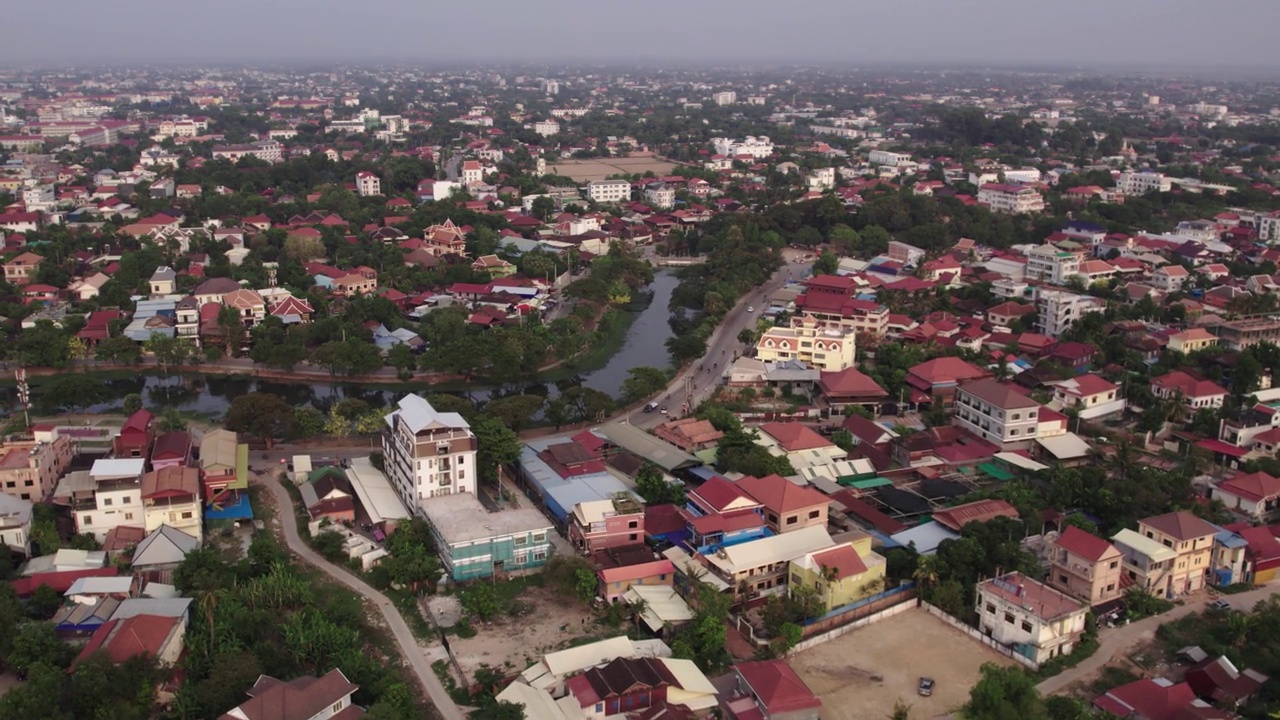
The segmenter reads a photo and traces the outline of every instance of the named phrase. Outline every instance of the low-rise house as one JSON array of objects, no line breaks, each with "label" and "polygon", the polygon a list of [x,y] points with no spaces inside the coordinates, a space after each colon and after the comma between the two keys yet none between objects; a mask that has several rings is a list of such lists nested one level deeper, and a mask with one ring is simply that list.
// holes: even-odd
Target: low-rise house
[{"label": "low-rise house", "polygon": [[3,268],[5,281],[16,287],[21,287],[30,283],[44,258],[34,253],[28,252],[23,252],[3,264]]},{"label": "low-rise house", "polygon": [[250,700],[219,716],[219,720],[354,720],[364,715],[364,710],[352,704],[352,695],[360,688],[348,680],[341,670],[335,669],[320,677],[302,676],[286,682],[263,674],[247,692]]},{"label": "low-rise house", "polygon": [[1053,384],[1054,401],[1064,408],[1077,408],[1080,418],[1091,419],[1112,415],[1124,411],[1127,401],[1118,397],[1119,386],[1097,375],[1086,374]]},{"label": "low-rise house", "polygon": [[597,576],[599,597],[611,603],[620,601],[632,587],[673,586],[676,567],[671,560],[657,555],[644,546],[630,547],[615,547],[595,553],[594,560],[598,567]]},{"label": "low-rise house", "polygon": [[99,653],[103,653],[114,663],[122,663],[134,657],[143,656],[151,659],[161,668],[174,666],[183,652],[186,627],[185,618],[142,614],[118,620],[112,619],[102,624],[93,634],[73,663],[71,670],[73,674],[78,664]]},{"label": "low-rise house", "polygon": [[707,449],[715,446],[724,435],[708,421],[692,417],[663,422],[653,429],[653,434],[657,437],[671,443],[682,450],[692,453]]},{"label": "low-rise house", "polygon": [[437,496],[421,503],[420,508],[428,521],[444,568],[455,582],[501,575],[522,574],[540,568],[552,552],[549,534],[554,531],[551,522],[541,513],[531,508],[524,508],[490,512],[469,491]]},{"label": "low-rise house", "polygon": [[154,531],[163,525],[167,525],[194,537],[198,540],[202,538],[202,507],[200,499],[200,472],[197,468],[173,465],[143,474],[141,492],[144,511],[144,529],[148,532]]},{"label": "low-rise house", "polygon": [[817,591],[827,612],[854,603],[881,592],[885,585],[886,562],[884,558],[871,549],[871,536],[862,532],[856,539],[828,549],[806,554],[790,562],[789,590],[793,592],[800,587],[812,587]]},{"label": "low-rise house", "polygon": [[1015,572],[981,582],[977,587],[975,607],[980,631],[984,634],[1037,664],[1071,653],[1085,631],[1085,621],[1089,608],[1087,604],[1049,586]]},{"label": "low-rise house", "polygon": [[234,309],[240,317],[246,327],[252,327],[262,322],[266,315],[266,303],[260,294],[254,290],[245,288],[241,288],[230,292],[223,296],[222,301],[223,306]]},{"label": "low-rise house", "polygon": [[818,720],[823,704],[797,673],[782,659],[738,663],[733,666],[733,695],[721,699],[720,705],[723,715],[730,720]]},{"label": "low-rise house", "polygon": [[170,571],[177,567],[190,552],[199,548],[201,541],[194,536],[166,525],[161,525],[143,538],[134,548],[130,563],[135,572],[144,573]]},{"label": "low-rise house", "polygon": [[1200,351],[1216,345],[1217,337],[1205,329],[1200,327],[1187,328],[1189,329],[1169,334],[1166,348],[1172,352],[1187,353]]},{"label": "low-rise house", "polygon": [[163,432],[157,437],[152,447],[150,461],[153,470],[160,470],[170,466],[184,467],[190,464],[192,452],[192,440],[190,434],[184,430]]},{"label": "low-rise house", "polygon": [[1157,397],[1163,399],[1175,399],[1184,404],[1191,410],[1222,408],[1227,391],[1216,383],[1195,377],[1186,372],[1180,370],[1168,373],[1152,380],[1151,391]]},{"label": "low-rise house", "polygon": [[645,537],[645,507],[629,494],[620,494],[612,499],[580,502],[575,505],[568,516],[568,540],[580,551],[589,554],[609,548],[624,546],[643,545]]},{"label": "low-rise house", "polygon": [[833,407],[841,408],[853,405],[860,405],[866,407],[878,407],[880,403],[888,399],[888,392],[873,379],[860,371],[855,366],[834,372],[821,372],[819,386],[821,393]]},{"label": "low-rise house", "polygon": [[942,397],[944,402],[950,402],[960,384],[966,382],[991,376],[990,371],[979,368],[957,357],[943,356],[908,368],[906,382],[912,389],[910,393],[912,402],[919,403],[931,402],[937,397]]},{"label": "low-rise house", "polygon": [[1250,702],[1270,678],[1252,669],[1239,670],[1225,655],[1214,658],[1207,658],[1188,669],[1185,676],[1185,681],[1200,699],[1230,709],[1235,709]]},{"label": "low-rise house", "polygon": [[763,516],[768,526],[777,533],[788,533],[811,527],[825,528],[827,524],[829,497],[810,487],[797,485],[778,475],[774,474],[763,477],[745,476],[736,483],[737,487],[759,502],[763,510]]},{"label": "low-rise house", "polygon": [[938,510],[933,515],[933,520],[941,526],[959,534],[967,524],[975,522],[987,522],[999,517],[1015,519],[1019,517],[1016,508],[1004,500],[992,499],[983,499],[976,501]]},{"label": "low-rise house", "polygon": [[1263,471],[1246,474],[1238,474],[1221,482],[1211,488],[1211,498],[1220,500],[1227,509],[1253,523],[1264,524],[1280,520],[1280,480]]},{"label": "low-rise house", "polygon": [[1123,593],[1122,568],[1123,556],[1117,548],[1106,540],[1073,526],[1068,526],[1049,546],[1047,555],[1049,584],[1066,593],[1084,600],[1091,606],[1095,607],[1119,599]]},{"label": "low-rise house", "polygon": [[236,433],[223,429],[216,429],[204,433],[200,447],[200,466],[203,473],[203,497],[207,506],[233,502],[240,493],[248,489],[248,444],[239,444]]},{"label": "low-rise house", "polygon": [[318,523],[326,519],[335,523],[353,523],[356,517],[354,492],[345,472],[339,467],[322,467],[311,472],[308,476],[308,481],[299,487],[303,503],[312,522]]},{"label": "low-rise house", "polygon": [[63,478],[54,494],[55,502],[70,506],[77,533],[91,533],[99,542],[103,542],[111,529],[120,526],[142,527],[144,522],[144,508],[142,496],[142,478],[145,465],[145,458],[97,459],[89,471],[71,472]]},{"label": "low-rise house", "polygon": [[125,422],[117,436],[113,441],[113,452],[116,457],[125,458],[145,458],[149,455],[152,442],[155,436],[155,415],[144,409],[140,409],[131,415]]},{"label": "low-rise house", "polygon": [[1116,718],[1142,718],[1146,720],[1180,720],[1194,718],[1202,720],[1226,720],[1229,716],[1196,697],[1188,682],[1174,683],[1164,678],[1145,678],[1113,688],[1093,701],[1092,706]]},{"label": "low-rise house", "polygon": [[1123,569],[1130,579],[1143,589],[1158,595],[1171,598],[1195,592],[1204,587],[1211,567],[1211,556],[1217,527],[1188,512],[1181,511],[1139,520],[1137,531],[1124,529],[1111,538],[1124,557]]}]

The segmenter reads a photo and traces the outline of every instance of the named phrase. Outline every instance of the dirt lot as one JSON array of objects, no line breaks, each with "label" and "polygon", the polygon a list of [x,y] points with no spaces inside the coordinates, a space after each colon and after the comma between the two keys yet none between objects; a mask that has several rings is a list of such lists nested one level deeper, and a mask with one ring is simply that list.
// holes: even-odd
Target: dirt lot
[{"label": "dirt lot", "polygon": [[11,689],[20,685],[21,683],[17,676],[11,673],[0,673],[0,696],[4,695]]},{"label": "dirt lot", "polygon": [[[890,717],[897,699],[910,704],[912,718],[932,718],[953,710],[967,700],[969,689],[979,676],[979,667],[986,662],[1009,664],[1009,660],[947,626],[940,620],[917,608],[870,625],[795,655],[789,659],[790,664],[823,701],[822,720],[855,720]],[[936,682],[932,697],[924,698],[916,693],[920,676],[931,676]]]},{"label": "dirt lot", "polygon": [[584,182],[604,179],[611,175],[628,174],[642,174],[650,170],[657,175],[667,175],[677,165],[673,163],[650,157],[634,157],[630,158],[606,158],[583,160],[565,160],[548,165],[548,172],[569,177]]},{"label": "dirt lot", "polygon": [[[594,617],[587,606],[575,600],[556,595],[553,591],[543,588],[529,588],[518,599],[533,605],[533,610],[520,618],[503,617],[487,624],[476,624],[477,635],[470,638],[450,637],[450,645],[463,670],[470,678],[481,664],[514,672],[522,670],[542,657],[546,652],[566,647],[573,639],[587,635],[602,635],[605,631],[594,622]],[[433,613],[438,607],[433,603]]]}]

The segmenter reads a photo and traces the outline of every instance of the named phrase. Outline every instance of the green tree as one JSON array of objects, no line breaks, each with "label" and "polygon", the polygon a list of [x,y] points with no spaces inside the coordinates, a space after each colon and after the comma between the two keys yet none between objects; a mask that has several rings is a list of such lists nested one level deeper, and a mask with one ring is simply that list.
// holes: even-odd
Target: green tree
[{"label": "green tree", "polygon": [[34,664],[43,663],[60,667],[66,667],[74,655],[73,649],[56,636],[53,624],[45,622],[27,622],[18,627],[7,655],[4,659],[6,665],[21,675],[26,674]]},{"label": "green tree", "polygon": [[134,365],[138,363],[141,358],[142,351],[137,342],[127,337],[118,335],[100,341],[94,348],[94,356],[96,360],[115,364]]},{"label": "green tree", "polygon": [[143,399],[141,395],[137,393],[131,393],[126,395],[123,401],[123,412],[127,415],[132,415],[143,408]]},{"label": "green tree", "polygon": [[497,419],[514,431],[518,431],[528,426],[544,404],[544,398],[539,395],[516,395],[491,400],[485,405],[483,413]]},{"label": "green tree", "polygon": [[64,368],[70,363],[69,335],[48,320],[37,320],[34,327],[23,331],[15,347],[14,356],[18,363],[25,367],[39,367]]},{"label": "green tree", "polygon": [[962,707],[960,715],[967,720],[1045,720],[1047,715],[1032,676],[1021,668],[1014,666],[1000,666],[993,663],[985,663],[981,669],[981,677],[970,691],[970,700]]},{"label": "green tree", "polygon": [[641,366],[629,370],[629,375],[622,385],[622,396],[624,404],[631,404],[660,392],[666,387],[668,379],[666,372],[658,368],[647,366]]},{"label": "green tree", "polygon": [[387,357],[388,363],[397,370],[399,374],[403,377],[410,375],[412,370],[416,367],[417,359],[412,350],[407,344],[401,343],[397,343],[388,350]]},{"label": "green tree", "polygon": [[813,271],[814,275],[835,275],[839,266],[839,260],[837,256],[830,252],[823,252],[816,260],[813,265]]},{"label": "green tree", "polygon": [[674,504],[678,506],[684,506],[686,498],[686,490],[683,484],[666,480],[662,471],[659,467],[651,462],[646,461],[636,473],[636,491],[649,505],[662,504]]},{"label": "green tree", "polygon": [[254,392],[236,397],[229,407],[224,420],[225,427],[236,432],[241,432],[255,437],[264,442],[268,449],[272,448],[277,438],[290,436],[293,431],[295,418],[294,409],[288,403],[278,396],[260,392]]},{"label": "green tree", "polygon": [[470,424],[477,440],[477,469],[482,479],[488,482],[497,482],[500,467],[513,465],[519,459],[521,448],[518,436],[499,419],[488,415],[481,415]]}]

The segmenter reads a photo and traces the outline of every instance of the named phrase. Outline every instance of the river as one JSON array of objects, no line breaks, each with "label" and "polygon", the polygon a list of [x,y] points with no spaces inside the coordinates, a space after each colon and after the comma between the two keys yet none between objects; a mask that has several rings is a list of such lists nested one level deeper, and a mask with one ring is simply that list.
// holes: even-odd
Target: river
[{"label": "river", "polygon": [[[441,392],[421,383],[405,383],[401,386],[381,385],[369,388],[357,383],[264,380],[241,376],[172,375],[140,374],[129,378],[109,378],[102,380],[110,391],[111,401],[88,408],[89,412],[119,411],[127,394],[141,394],[146,408],[156,411],[172,408],[213,417],[221,416],[235,397],[257,390],[278,395],[296,407],[310,404],[325,411],[335,400],[358,398],[376,407],[390,406],[407,392]],[[669,301],[679,281],[673,271],[659,271],[647,290],[654,296],[645,308],[636,312],[621,348],[600,368],[583,372],[574,378],[551,384],[535,383],[524,388],[523,392],[556,396],[561,388],[581,384],[617,397],[631,369],[639,366],[669,367],[671,362],[665,343],[672,333],[669,324]],[[459,389],[455,383],[447,390],[452,394],[465,394],[482,402],[494,391],[494,387],[483,385]],[[12,410],[16,404],[16,391],[10,386],[0,390],[0,402]],[[46,414],[47,410],[40,407],[39,387],[33,387],[33,403],[36,414]]]}]

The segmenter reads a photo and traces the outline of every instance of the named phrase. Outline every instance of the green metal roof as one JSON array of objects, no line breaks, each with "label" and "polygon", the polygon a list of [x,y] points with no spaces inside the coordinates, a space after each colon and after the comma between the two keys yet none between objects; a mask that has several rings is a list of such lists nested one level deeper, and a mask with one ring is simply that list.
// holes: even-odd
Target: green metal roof
[{"label": "green metal roof", "polygon": [[839,480],[839,484],[845,486],[850,486],[859,489],[869,489],[886,486],[892,486],[893,482],[890,479],[882,477],[873,477],[868,479],[851,480],[847,482],[844,477]]},{"label": "green metal roof", "polygon": [[998,464],[993,462],[978,464],[978,469],[982,470],[984,473],[997,480],[1005,481],[1015,478],[1014,474],[1002,467]]}]

